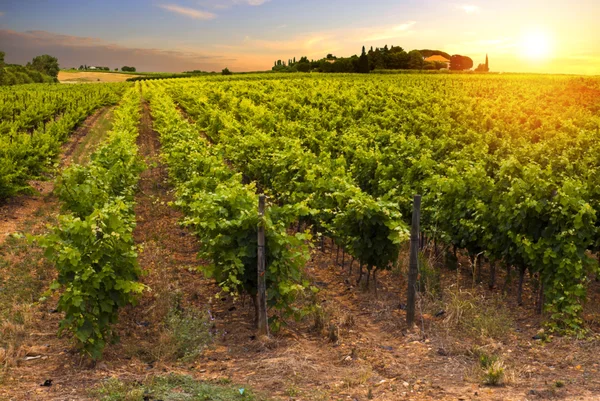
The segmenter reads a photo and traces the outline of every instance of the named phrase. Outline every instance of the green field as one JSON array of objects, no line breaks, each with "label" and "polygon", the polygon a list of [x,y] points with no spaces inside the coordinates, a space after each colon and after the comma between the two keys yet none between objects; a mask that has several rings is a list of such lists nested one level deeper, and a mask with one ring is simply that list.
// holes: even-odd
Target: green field
[{"label": "green field", "polygon": [[[140,399],[148,392],[174,397],[178,391],[202,394],[223,391],[223,399],[237,399],[237,389],[212,387],[222,376],[203,377],[214,363],[230,380],[278,397],[310,396],[312,386],[324,391],[321,397],[370,396],[382,384],[389,400],[410,389],[417,393],[437,380],[459,393],[450,363],[459,364],[464,381],[522,392],[531,383],[548,386],[555,392],[598,366],[583,356],[595,353],[600,320],[598,293],[600,230],[600,78],[559,75],[445,74],[271,74],[220,75],[93,85],[29,85],[0,91],[0,200],[15,217],[25,201],[37,200],[44,205],[23,217],[0,219],[3,231],[17,227],[0,246],[1,277],[0,314],[8,323],[0,338],[0,363],[9,367],[35,339],[13,333],[60,329],[66,335],[51,347],[64,347],[67,340],[89,360],[105,360],[116,370],[125,354],[132,363],[112,382],[93,376],[95,398]],[[414,196],[422,195],[418,238],[417,327],[405,326],[408,279],[408,253]],[[258,227],[265,227],[266,295],[272,340],[255,337],[255,305],[258,289]],[[583,360],[538,376],[520,370],[531,353],[553,367],[566,348]],[[135,383],[125,373],[155,367],[200,379],[177,376],[160,385],[147,378]],[[42,180],[54,181],[52,194],[43,197],[32,190]],[[391,368],[401,358],[414,369],[410,378]],[[290,368],[279,376],[268,369],[271,358]],[[416,355],[446,367],[442,374],[423,361],[422,372]],[[268,196],[265,216],[257,212],[260,194]],[[580,391],[591,391],[598,382],[586,376]],[[77,165],[60,160],[66,148]],[[322,379],[344,384],[324,386]],[[254,354],[270,356],[255,362]]]}]

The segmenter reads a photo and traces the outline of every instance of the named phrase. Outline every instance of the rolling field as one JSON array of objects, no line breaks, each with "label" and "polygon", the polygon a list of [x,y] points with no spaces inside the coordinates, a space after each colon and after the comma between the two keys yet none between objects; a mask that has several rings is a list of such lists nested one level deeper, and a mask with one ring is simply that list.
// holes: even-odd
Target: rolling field
[{"label": "rolling field", "polygon": [[140,76],[135,74],[129,74],[110,72],[73,71],[68,71],[60,71],[58,74],[58,80],[62,83],[109,83],[124,82],[129,78]]},{"label": "rolling field", "polygon": [[[600,350],[600,271],[596,255],[600,252],[600,78],[550,75],[390,74],[264,74],[223,76],[87,86],[28,86],[17,92],[3,91],[0,158],[8,172],[0,182],[0,318],[0,399],[44,399],[241,399],[514,400],[537,399],[594,400],[600,389],[597,355]],[[410,228],[415,193],[422,196],[418,254],[416,325],[406,325]],[[271,336],[256,335],[258,226],[265,227],[266,291]],[[128,78],[131,74],[60,72],[61,83]],[[257,212],[260,194],[267,195],[265,216]]]}]

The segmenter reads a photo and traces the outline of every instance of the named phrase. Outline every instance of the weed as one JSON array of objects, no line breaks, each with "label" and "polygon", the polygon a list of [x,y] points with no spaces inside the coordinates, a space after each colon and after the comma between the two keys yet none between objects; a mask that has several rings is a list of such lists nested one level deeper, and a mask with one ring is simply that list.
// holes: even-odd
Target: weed
[{"label": "weed", "polygon": [[440,274],[439,270],[432,266],[429,259],[422,253],[419,253],[419,274],[418,283],[420,292],[432,298],[438,298],[441,294],[441,287]]},{"label": "weed", "polygon": [[505,372],[505,367],[502,361],[498,360],[494,360],[496,361],[491,362],[488,367],[484,369],[483,374],[483,384],[494,386],[501,384],[503,380]]},{"label": "weed", "polygon": [[207,316],[204,312],[193,309],[182,311],[177,309],[173,309],[166,318],[166,329],[174,348],[172,353],[177,359],[192,360],[202,353],[212,342],[212,336],[210,330],[210,322]]},{"label": "weed", "polygon": [[483,352],[481,352],[479,356],[479,362],[482,369],[487,369],[489,368],[499,360],[497,355],[490,355]]},{"label": "weed", "polygon": [[565,386],[565,383],[563,381],[559,380],[557,380],[556,382],[555,380],[554,386],[557,388],[561,388]]},{"label": "weed", "polygon": [[298,386],[292,383],[293,384],[288,385],[286,389],[286,394],[290,397],[295,397],[299,396],[300,392]]},{"label": "weed", "polygon": [[313,314],[314,318],[314,324],[313,329],[319,333],[323,331],[326,326],[326,324],[328,320],[328,316],[326,316],[326,313],[323,307],[319,305],[315,305]]},{"label": "weed", "polygon": [[458,328],[484,338],[492,338],[499,339],[505,337],[513,326],[513,322],[502,298],[483,299],[475,296],[469,292],[463,291],[448,291],[449,300],[445,304],[446,316],[445,323],[450,326]]}]

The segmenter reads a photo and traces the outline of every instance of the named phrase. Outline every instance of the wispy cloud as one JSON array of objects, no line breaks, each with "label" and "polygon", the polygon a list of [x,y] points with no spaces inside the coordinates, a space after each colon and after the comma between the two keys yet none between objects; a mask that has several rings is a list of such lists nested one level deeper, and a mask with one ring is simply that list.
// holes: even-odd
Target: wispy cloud
[{"label": "wispy cloud", "polygon": [[387,40],[397,38],[404,36],[412,32],[411,28],[416,24],[416,21],[408,21],[408,22],[398,25],[386,27],[369,28],[367,29],[359,30],[360,35],[360,39],[365,42],[370,42],[383,40]]},{"label": "wispy cloud", "polygon": [[174,4],[162,4],[164,5],[159,5],[159,7],[173,13],[179,14],[190,18],[202,20],[210,20],[216,18],[216,14],[209,12],[181,6]]},{"label": "wispy cloud", "polygon": [[5,13],[0,11],[0,17],[4,16],[5,14]]},{"label": "wispy cloud", "polygon": [[259,38],[248,36],[244,38],[243,43],[232,45],[215,45],[214,48],[227,53],[250,55],[261,55],[265,60],[270,57],[279,58],[285,58],[293,56],[305,56],[317,58],[323,57],[328,53],[343,52],[338,56],[348,56],[359,51],[362,45],[370,45],[379,46],[396,44],[392,41],[409,36],[415,33],[414,29],[415,21],[409,21],[401,24],[388,26],[379,26],[345,29],[332,29],[296,35],[288,38]]},{"label": "wispy cloud", "polygon": [[204,7],[215,9],[227,9],[237,5],[258,6],[263,5],[271,0],[201,0],[197,3]]},{"label": "wispy cloud", "polygon": [[479,6],[470,4],[459,4],[461,5],[457,5],[457,8],[469,14],[473,14],[477,13],[481,11],[481,9]]}]

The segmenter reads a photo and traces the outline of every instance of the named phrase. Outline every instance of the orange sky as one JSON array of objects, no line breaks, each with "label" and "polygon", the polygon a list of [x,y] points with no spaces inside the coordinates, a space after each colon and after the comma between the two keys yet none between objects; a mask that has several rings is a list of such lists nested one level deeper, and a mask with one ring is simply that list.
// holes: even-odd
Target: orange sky
[{"label": "orange sky", "polygon": [[[41,3],[33,8],[23,1],[8,1],[0,3],[0,49],[7,53],[6,62],[22,63],[41,53],[56,54],[64,68],[82,64],[115,66],[132,65],[146,71],[219,70],[227,66],[234,71],[269,70],[274,60],[305,56],[317,59],[331,53],[340,56],[349,56],[360,52],[362,46],[400,45],[406,50],[427,48],[470,56],[476,65],[483,62],[488,53],[491,71],[590,74],[600,75],[600,0],[496,0],[460,2],[436,0],[372,0],[368,2],[351,0],[181,0],[149,3],[145,0],[132,0],[124,3],[110,0],[73,3],[66,0],[55,0]],[[119,13],[113,13],[110,3],[119,8]]]}]

